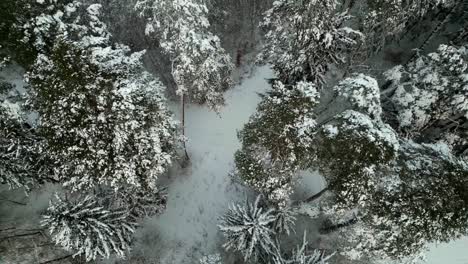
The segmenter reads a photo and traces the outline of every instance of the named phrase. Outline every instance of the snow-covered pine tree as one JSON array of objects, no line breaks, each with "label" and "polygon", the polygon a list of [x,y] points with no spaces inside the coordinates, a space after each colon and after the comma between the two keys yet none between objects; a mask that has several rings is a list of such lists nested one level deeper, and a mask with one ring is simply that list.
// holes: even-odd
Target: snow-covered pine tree
[{"label": "snow-covered pine tree", "polygon": [[48,52],[52,49],[55,39],[58,35],[62,34],[66,24],[72,22],[77,8],[82,4],[78,1],[72,0],[43,0],[39,1],[21,0],[6,0],[1,2],[0,27],[0,34],[2,34],[0,42],[11,54],[14,60],[26,68],[29,68],[34,62],[38,54]]},{"label": "snow-covered pine tree", "polygon": [[271,64],[278,77],[283,83],[292,85],[299,81],[308,81],[320,86],[325,82],[325,77],[330,65],[338,65],[344,62],[344,58],[362,38],[362,34],[344,25],[349,16],[345,13],[340,13],[337,0],[326,0],[322,1],[308,0],[299,1],[293,0],[274,1],[273,8],[268,11],[261,25],[266,32],[264,48],[259,57],[260,61]]},{"label": "snow-covered pine tree", "polygon": [[233,66],[230,57],[221,46],[219,38],[210,32],[210,24],[208,20],[208,8],[205,0],[183,0],[179,1],[165,0],[139,0],[135,7],[148,21],[145,33],[156,38],[162,48],[168,55],[172,63],[172,74],[177,85],[177,94],[198,103],[205,103],[214,109],[224,103],[223,92],[232,85],[231,73]]},{"label": "snow-covered pine tree", "polygon": [[[275,142],[287,142],[280,146],[296,146],[290,142],[307,141],[313,148],[304,148],[304,165],[302,169],[318,169],[328,184],[324,190],[331,194],[331,210],[324,202],[325,212],[332,212],[337,217],[351,213],[355,215],[349,220],[337,225],[332,229],[340,229],[350,228],[356,231],[350,241],[355,247],[344,250],[350,255],[359,256],[372,256],[396,258],[419,253],[425,244],[432,242],[446,241],[465,233],[467,229],[464,213],[468,205],[463,194],[468,186],[466,182],[468,172],[466,162],[446,148],[414,142],[398,133],[382,117],[382,107],[379,87],[374,79],[358,73],[340,82],[333,88],[335,97],[330,100],[320,102],[339,105],[326,107],[335,109],[323,112],[332,116],[316,118],[314,112],[319,102],[309,105],[306,111],[294,110],[298,103],[290,105],[274,97],[263,99],[281,103],[276,104],[271,103],[267,111],[256,113],[252,119],[261,124],[250,130],[246,138],[251,137],[250,141],[242,140],[242,153],[262,143],[262,151],[250,152],[261,158],[254,159],[249,163],[236,159],[239,172],[250,173],[242,177],[248,184],[256,188],[271,181],[272,175],[264,173],[263,166],[265,160],[276,155],[283,158],[295,152],[285,151],[274,147]],[[283,134],[295,126],[291,124],[291,120],[305,120],[311,114],[315,123],[304,133]],[[281,116],[289,111],[296,114],[286,122],[281,122]],[[458,56],[453,56],[454,68],[459,67]],[[267,119],[264,113],[272,114],[270,122],[263,122]],[[284,155],[273,154],[275,150]],[[288,177],[294,176],[293,169]],[[271,147],[267,143],[272,142]]]},{"label": "snow-covered pine tree", "polygon": [[412,0],[408,1],[400,0],[368,0],[366,1],[356,1],[361,7],[355,14],[362,19],[361,23],[362,31],[366,37],[366,48],[369,53],[373,53],[381,50],[384,46],[389,38],[396,38],[411,25],[419,22],[424,18],[426,14],[433,10],[443,8],[449,8],[456,4],[459,0]]},{"label": "snow-covered pine tree", "polygon": [[[333,192],[334,201],[348,210],[353,210],[358,213],[351,220],[355,245],[344,252],[350,256],[376,256],[380,258],[399,258],[418,254],[429,242],[447,241],[466,233],[467,227],[464,212],[468,207],[466,195],[468,168],[465,161],[454,155],[446,145],[419,144],[402,137],[380,118],[381,107],[376,85],[361,87],[365,83],[370,84],[369,79],[362,75],[357,75],[349,79],[345,80],[335,87],[339,96],[349,99],[348,107],[352,109],[338,115],[321,127],[316,135],[317,163],[328,184],[327,188]],[[333,141],[339,137],[336,136],[343,132],[343,140]],[[335,122],[343,122],[344,127],[337,127]],[[331,143],[327,143],[327,137],[333,138]],[[346,121],[339,119],[347,115]]]},{"label": "snow-covered pine tree", "polygon": [[111,209],[107,209],[100,205],[93,196],[79,197],[73,201],[69,201],[60,196],[56,195],[55,200],[51,201],[47,211],[43,214],[42,225],[47,228],[51,236],[53,242],[77,256],[83,255],[87,261],[103,258],[109,258],[113,253],[119,257],[123,257],[128,253],[133,233],[137,225],[128,217],[128,215],[125,210]]},{"label": "snow-covered pine tree", "polygon": [[431,53],[426,56],[421,56],[406,66],[398,66],[386,72],[386,77],[393,83],[391,88],[394,92],[390,99],[396,113],[397,126],[403,135],[414,139],[419,142],[430,142],[441,141],[451,146],[456,153],[460,154],[464,152],[468,155],[468,61],[468,47],[460,47],[441,45],[436,52]]},{"label": "snow-covered pine tree", "polygon": [[426,248],[428,243],[441,242],[446,242],[467,234],[468,230],[467,220],[468,202],[468,163],[452,155],[445,144],[426,144],[420,145],[412,142],[402,145],[399,155],[398,164],[388,175],[382,175],[373,196],[373,201],[365,207],[360,209],[362,225],[357,227],[357,249],[362,253],[380,257],[402,258],[408,256],[416,255]]},{"label": "snow-covered pine tree", "polygon": [[223,248],[230,250],[238,251],[244,256],[244,260],[256,260],[272,254],[276,249],[276,245],[274,241],[274,226],[275,218],[274,210],[260,206],[261,194],[256,199],[254,203],[248,203],[244,206],[238,204],[232,205],[222,218],[219,227],[226,240]]},{"label": "snow-covered pine tree", "polygon": [[27,144],[29,138],[29,142],[34,142],[34,139],[25,126],[22,120],[18,115],[16,107],[19,107],[7,101],[2,101],[0,104],[0,184],[6,184],[11,188],[17,188],[27,186],[29,181],[34,179],[31,174],[33,173],[33,163],[30,162],[30,148]]},{"label": "snow-covered pine tree", "polygon": [[46,150],[55,161],[55,173],[65,184],[73,189],[90,188],[99,184],[105,184],[117,188],[127,185],[133,185],[140,188],[155,189],[157,176],[164,172],[171,161],[175,145],[175,125],[165,104],[162,85],[148,73],[144,71],[140,60],[142,52],[130,53],[129,48],[121,45],[112,45],[105,25],[99,19],[99,5],[95,4],[86,8],[85,14],[76,18],[73,24],[63,24],[61,28],[62,32],[57,38],[50,53],[40,54],[27,78],[31,86],[29,104],[33,110],[38,112],[40,119],[39,128],[48,145]]},{"label": "snow-covered pine tree", "polygon": [[291,173],[310,166],[310,162],[313,158],[312,144],[313,132],[316,125],[315,114],[312,110],[318,102],[319,95],[315,85],[307,82],[300,82],[296,85],[290,87],[278,81],[273,84],[273,89],[264,96],[262,101],[257,108],[257,112],[253,115],[238,136],[243,145],[242,149],[235,154],[236,167],[242,179],[265,195],[268,199],[283,203],[287,200],[290,191]]},{"label": "snow-covered pine tree", "polygon": [[336,198],[340,203],[354,205],[359,202],[362,202],[373,199],[369,195],[369,190],[375,187],[375,177],[390,163],[396,158],[399,147],[399,143],[396,134],[391,127],[385,124],[380,120],[373,120],[369,116],[353,110],[349,110],[334,117],[334,119],[327,124],[322,126],[318,131],[315,142],[317,151],[317,157],[316,165],[321,173],[325,178],[327,182],[327,188],[333,191]]}]

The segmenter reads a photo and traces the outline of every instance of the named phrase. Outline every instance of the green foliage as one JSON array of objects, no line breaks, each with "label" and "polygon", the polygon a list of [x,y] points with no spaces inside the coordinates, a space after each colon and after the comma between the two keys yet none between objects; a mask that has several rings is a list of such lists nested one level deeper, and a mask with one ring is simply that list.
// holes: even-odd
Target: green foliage
[{"label": "green foliage", "polygon": [[339,202],[350,205],[356,205],[360,200],[371,198],[365,196],[369,189],[374,188],[375,184],[374,180],[375,174],[379,172],[396,158],[398,149],[398,142],[395,134],[392,129],[378,120],[373,120],[363,114],[352,111],[348,111],[338,116],[329,124],[322,127],[317,134],[315,142],[317,151],[317,160],[316,165],[327,180],[328,186],[335,194]]},{"label": "green foliage", "polygon": [[273,90],[264,96],[262,101],[259,105],[256,112],[238,135],[243,145],[242,149],[235,154],[235,161],[241,178],[265,194],[267,198],[279,201],[287,197],[291,181],[291,173],[299,169],[309,167],[313,157],[312,135],[315,127],[315,115],[312,110],[317,103],[318,93],[314,85],[304,82],[299,83],[292,87],[288,87],[278,82],[273,84]]},{"label": "green foliage", "polygon": [[468,230],[468,166],[466,162],[456,158],[430,145],[417,145],[413,143],[405,146],[399,154],[398,166],[393,175],[393,180],[377,189],[369,209],[372,215],[364,218],[366,222],[381,232],[391,234],[378,244],[376,250],[381,250],[393,258],[399,258],[417,253],[425,247],[427,242],[448,242],[452,239],[466,235]]},{"label": "green foliage", "polygon": [[129,184],[139,187],[153,189],[158,175],[164,172],[171,161],[171,157],[175,147],[175,128],[161,94],[161,85],[147,73],[142,72],[142,67],[139,61],[141,53],[126,55],[127,50],[119,48],[113,49],[84,49],[77,44],[70,42],[62,41],[57,43],[50,56],[40,55],[33,70],[27,77],[31,86],[31,94],[28,102],[30,107],[40,114],[40,131],[47,144],[47,151],[56,162],[56,175],[74,189],[90,188],[98,184],[108,184],[116,188]]}]

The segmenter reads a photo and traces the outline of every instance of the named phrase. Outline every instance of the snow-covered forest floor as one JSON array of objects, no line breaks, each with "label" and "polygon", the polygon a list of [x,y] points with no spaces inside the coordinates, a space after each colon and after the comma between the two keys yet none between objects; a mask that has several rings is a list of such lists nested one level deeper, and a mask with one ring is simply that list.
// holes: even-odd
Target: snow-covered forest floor
[{"label": "snow-covered forest floor", "polygon": [[[240,146],[236,134],[254,111],[260,99],[258,93],[264,92],[269,86],[265,78],[272,78],[272,72],[266,66],[258,69],[253,77],[246,80],[240,85],[227,92],[226,97],[226,104],[218,114],[203,106],[191,105],[186,106],[186,122],[187,150],[190,157],[190,164],[185,168],[171,170],[168,179],[161,179],[167,182],[169,195],[166,211],[161,215],[147,221],[145,225],[138,235],[144,245],[135,247],[137,251],[141,250],[164,263],[191,263],[205,254],[215,253],[220,242],[217,225],[219,216],[223,214],[230,203],[244,200],[248,195],[248,191],[232,181],[229,175],[234,167],[233,154]],[[173,111],[178,113],[178,104]]]}]

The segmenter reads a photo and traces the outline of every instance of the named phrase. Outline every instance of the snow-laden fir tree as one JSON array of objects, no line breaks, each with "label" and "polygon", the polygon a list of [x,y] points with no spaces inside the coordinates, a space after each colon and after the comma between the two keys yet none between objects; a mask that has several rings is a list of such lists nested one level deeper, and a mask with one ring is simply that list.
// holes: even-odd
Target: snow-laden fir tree
[{"label": "snow-laden fir tree", "polygon": [[159,42],[160,46],[170,58],[172,65],[172,74],[177,86],[177,94],[198,103],[205,103],[214,109],[224,102],[223,92],[232,85],[231,74],[233,66],[230,57],[221,46],[220,39],[210,32],[210,24],[208,20],[208,8],[205,0],[139,0],[135,7],[148,21],[145,32],[148,35],[153,37]]},{"label": "snow-laden fir tree", "polygon": [[102,205],[99,204],[93,196],[78,197],[73,202],[56,195],[55,200],[51,201],[47,211],[43,214],[42,225],[47,228],[50,234],[52,241],[64,249],[73,253],[73,257],[83,255],[86,261],[108,258],[114,254],[119,257],[124,257],[130,249],[130,244],[136,225],[128,216],[125,210],[111,209],[107,209]]},{"label": "snow-laden fir tree", "polygon": [[312,148],[312,134],[316,125],[315,114],[312,110],[318,102],[319,96],[316,86],[308,82],[300,82],[296,85],[290,87],[278,81],[273,84],[273,89],[264,96],[262,101],[257,108],[257,112],[251,117],[249,121],[239,133],[239,138],[243,145],[242,149],[235,154],[236,165],[241,178],[263,194],[269,199],[284,203],[288,196],[291,188],[291,173],[299,169],[308,167],[313,155]]},{"label": "snow-laden fir tree", "polygon": [[273,7],[266,14],[261,26],[266,31],[264,48],[260,55],[260,60],[273,66],[278,78],[285,84],[294,84],[299,81],[308,81],[321,86],[325,81],[325,77],[330,65],[338,65],[344,62],[345,57],[363,37],[360,33],[344,25],[349,15],[339,12],[340,7],[336,0],[326,0],[322,1],[310,0],[299,1],[293,0],[280,0],[274,2]]},{"label": "snow-laden fir tree", "polygon": [[276,245],[274,239],[275,234],[274,223],[276,218],[273,209],[266,208],[260,205],[261,197],[259,194],[254,203],[248,203],[245,205],[232,205],[221,219],[219,227],[224,236],[226,241],[224,245],[225,249],[237,251],[243,255],[245,261],[250,260],[257,260],[266,256],[271,255],[276,251]]},{"label": "snow-laden fir tree", "polygon": [[162,84],[143,69],[141,61],[142,52],[130,53],[129,48],[122,45],[112,45],[105,25],[98,19],[100,6],[95,4],[86,8],[85,15],[78,16],[73,24],[63,24],[63,34],[58,36],[50,53],[40,54],[27,78],[31,88],[28,105],[39,114],[39,128],[47,143],[47,151],[55,161],[54,174],[73,189],[90,188],[99,184],[109,185],[115,188],[130,185],[145,189],[156,189],[156,178],[166,170],[171,161],[176,141],[174,137],[175,125],[165,103]]},{"label": "snow-laden fir tree", "polygon": [[387,79],[392,81],[394,91],[391,101],[395,110],[397,125],[402,134],[418,140],[427,142],[440,141],[444,142],[451,146],[456,153],[466,152],[468,148],[468,127],[467,123],[468,117],[468,48],[442,45],[436,51],[425,56],[421,56],[407,66],[398,66],[386,72]]}]

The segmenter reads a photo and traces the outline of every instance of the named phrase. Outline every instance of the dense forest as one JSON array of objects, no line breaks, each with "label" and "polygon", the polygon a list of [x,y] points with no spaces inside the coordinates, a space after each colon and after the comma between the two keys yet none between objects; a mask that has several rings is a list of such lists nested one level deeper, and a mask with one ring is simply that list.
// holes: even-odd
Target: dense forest
[{"label": "dense forest", "polygon": [[80,263],[323,264],[420,263],[433,243],[447,243],[468,236],[468,0],[22,0],[1,0],[0,5],[0,263]]}]

